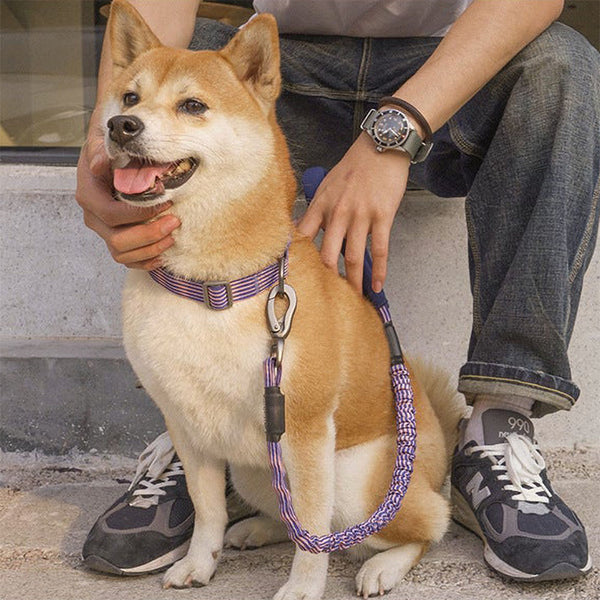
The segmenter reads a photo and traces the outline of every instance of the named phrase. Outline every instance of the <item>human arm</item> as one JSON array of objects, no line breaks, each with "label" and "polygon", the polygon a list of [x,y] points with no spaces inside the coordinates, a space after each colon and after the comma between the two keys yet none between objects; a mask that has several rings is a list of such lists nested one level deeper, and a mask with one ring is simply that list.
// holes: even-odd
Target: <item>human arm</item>
[{"label": "human arm", "polygon": [[[563,0],[475,0],[457,20],[435,51],[419,70],[393,94],[414,105],[424,115],[435,132],[512,58],[556,19],[562,10]],[[336,269],[342,241],[346,238],[346,271],[348,280],[356,290],[361,290],[363,258],[367,237],[370,232],[373,258],[373,289],[378,292],[385,282],[390,232],[394,217],[406,188],[410,163],[406,153],[392,151],[378,153],[372,141],[364,131],[321,184],[315,198],[299,226],[302,233],[314,238],[320,227],[325,228],[321,256],[326,265]],[[411,119],[418,131],[424,135],[417,123]]]},{"label": "human arm", "polygon": [[[110,52],[110,42],[108,34],[104,40],[98,76],[98,88],[96,105],[91,118],[86,142],[82,149],[77,169],[77,183],[76,198],[83,210],[85,224],[104,239],[115,261],[134,268],[151,269],[158,265],[159,255],[173,243],[171,233],[180,223],[172,214],[161,217],[151,223],[144,223],[169,208],[168,203],[147,209],[135,207],[113,200],[111,174],[104,146],[102,115],[102,101],[109,85],[112,71]],[[169,0],[128,0],[140,13],[164,45],[186,48],[192,37],[196,14],[200,0],[179,0],[175,3]]]}]

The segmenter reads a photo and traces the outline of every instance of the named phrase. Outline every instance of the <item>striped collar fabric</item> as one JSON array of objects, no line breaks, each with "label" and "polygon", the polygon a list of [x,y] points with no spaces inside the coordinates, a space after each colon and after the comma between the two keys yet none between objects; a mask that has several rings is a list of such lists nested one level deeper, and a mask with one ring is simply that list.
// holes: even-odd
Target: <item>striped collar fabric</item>
[{"label": "striped collar fabric", "polygon": [[[176,275],[162,267],[148,272],[152,279],[169,291],[179,296],[204,303],[207,307],[213,310],[223,310],[231,307],[234,302],[250,298],[272,287],[279,282],[280,261],[277,261],[258,272],[232,281],[203,281],[187,279]],[[288,266],[288,253],[286,249],[283,259],[283,277],[287,276]]]}]

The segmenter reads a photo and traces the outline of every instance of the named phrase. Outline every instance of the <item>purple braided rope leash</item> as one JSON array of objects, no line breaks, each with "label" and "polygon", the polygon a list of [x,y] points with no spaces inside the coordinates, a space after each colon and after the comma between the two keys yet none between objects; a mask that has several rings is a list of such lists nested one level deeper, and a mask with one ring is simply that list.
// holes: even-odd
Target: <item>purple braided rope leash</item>
[{"label": "purple braided rope leash", "polygon": [[[279,441],[267,441],[269,460],[272,472],[272,484],[279,501],[280,515],[287,528],[289,538],[301,549],[312,553],[331,552],[350,547],[361,542],[367,537],[376,533],[384,527],[396,516],[408,486],[412,472],[416,446],[416,427],[412,388],[408,371],[401,357],[399,361],[392,361],[391,377],[396,409],[397,452],[393,474],[389,489],[382,503],[368,519],[342,531],[320,536],[312,535],[302,527],[294,510],[291,496],[286,480],[286,474]],[[269,389],[278,389],[281,381],[281,368],[277,369],[276,358],[272,356],[263,362],[266,396]],[[377,309],[385,326],[391,326],[391,317],[387,305]]]}]

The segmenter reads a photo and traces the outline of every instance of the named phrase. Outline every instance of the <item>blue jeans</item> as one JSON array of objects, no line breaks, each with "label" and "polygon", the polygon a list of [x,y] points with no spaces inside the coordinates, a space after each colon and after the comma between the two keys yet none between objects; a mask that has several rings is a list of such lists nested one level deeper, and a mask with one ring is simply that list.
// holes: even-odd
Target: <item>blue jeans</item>
[{"label": "blue jeans", "polygon": [[[534,399],[534,416],[572,407],[580,392],[571,376],[567,350],[576,316],[584,274],[593,252],[598,229],[600,186],[600,55],[580,34],[557,22],[524,49],[435,134],[433,151],[425,162],[411,167],[410,176],[412,182],[442,197],[466,196],[466,214],[469,242],[469,262],[473,300],[473,324],[468,359],[460,371],[459,389],[471,401],[476,394],[509,394]],[[292,35],[281,35],[283,91],[278,103],[278,113],[297,171],[316,164],[330,168],[340,160],[360,131],[359,126],[365,112],[415,73],[437,47],[440,38],[381,39]],[[192,49],[221,47],[235,30],[212,21],[198,20]]]}]

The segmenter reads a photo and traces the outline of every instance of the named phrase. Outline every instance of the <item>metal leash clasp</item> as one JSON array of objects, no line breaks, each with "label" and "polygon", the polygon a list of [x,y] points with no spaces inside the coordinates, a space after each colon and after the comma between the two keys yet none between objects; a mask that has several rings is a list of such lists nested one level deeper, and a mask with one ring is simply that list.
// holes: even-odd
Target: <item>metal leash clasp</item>
[{"label": "metal leash clasp", "polygon": [[[297,299],[295,291],[293,287],[285,282],[285,257],[282,257],[279,262],[279,283],[270,290],[267,301],[267,318],[270,331],[273,341],[272,355],[276,362],[277,370],[281,367],[283,355],[284,340],[288,336],[297,304]],[[277,297],[287,299],[288,305],[281,319],[278,319],[275,310],[275,301]]]}]

